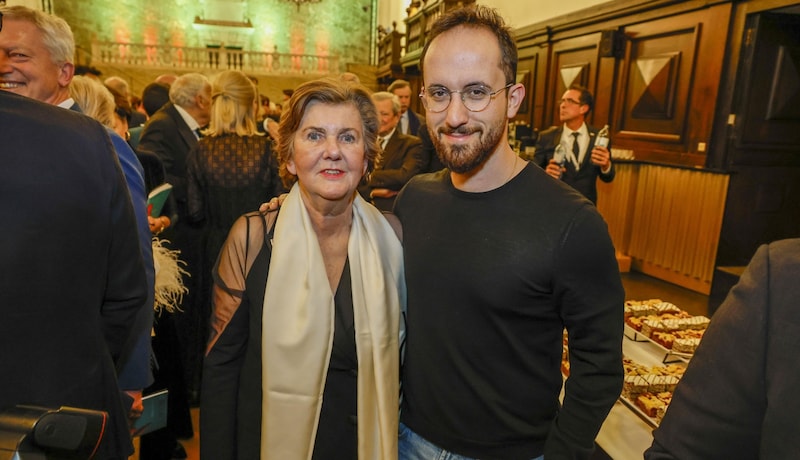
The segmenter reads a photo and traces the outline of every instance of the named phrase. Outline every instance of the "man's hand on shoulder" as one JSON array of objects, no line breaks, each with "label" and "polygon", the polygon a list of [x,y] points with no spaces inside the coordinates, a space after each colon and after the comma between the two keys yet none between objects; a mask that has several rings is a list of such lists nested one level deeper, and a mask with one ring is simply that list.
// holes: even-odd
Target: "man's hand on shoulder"
[{"label": "man's hand on shoulder", "polygon": [[285,193],[275,197],[274,197],[268,202],[262,203],[259,208],[259,212],[265,213],[270,211],[274,211],[280,208],[282,204],[285,200],[289,193]]}]

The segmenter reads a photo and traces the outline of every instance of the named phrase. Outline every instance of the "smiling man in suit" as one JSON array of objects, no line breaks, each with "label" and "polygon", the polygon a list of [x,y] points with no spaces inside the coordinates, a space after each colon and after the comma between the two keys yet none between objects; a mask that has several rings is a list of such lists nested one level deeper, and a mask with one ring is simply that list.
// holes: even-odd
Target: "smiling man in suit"
[{"label": "smiling man in suit", "polygon": [[401,107],[398,97],[388,92],[378,92],[373,94],[372,99],[377,109],[380,122],[378,134],[382,149],[377,161],[375,169],[371,174],[367,183],[359,188],[362,196],[383,211],[391,211],[394,203],[395,197],[403,186],[415,175],[421,172],[425,166],[421,142],[419,138],[401,133],[398,127],[398,123],[400,119]]},{"label": "smiling man in suit", "polygon": [[[610,143],[607,148],[594,145],[598,130],[585,123],[585,118],[592,109],[594,103],[592,95],[586,88],[573,84],[563,95],[559,105],[559,114],[562,126],[550,128],[539,135],[534,156],[534,162],[544,169],[550,176],[564,181],[596,204],[597,200],[596,182],[597,178],[605,182],[610,182],[614,179],[615,171],[610,155]],[[568,159],[560,166],[553,158],[555,148],[560,144],[564,146]]]}]

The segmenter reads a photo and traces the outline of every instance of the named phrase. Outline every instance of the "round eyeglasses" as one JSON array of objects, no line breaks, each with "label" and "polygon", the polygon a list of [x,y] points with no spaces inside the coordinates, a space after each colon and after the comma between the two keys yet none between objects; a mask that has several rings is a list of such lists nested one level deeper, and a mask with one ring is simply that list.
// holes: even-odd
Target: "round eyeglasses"
[{"label": "round eyeglasses", "polygon": [[451,90],[442,86],[435,86],[428,88],[423,88],[419,95],[426,110],[435,113],[443,112],[449,107],[453,93],[459,94],[461,101],[468,110],[474,112],[479,112],[485,110],[496,95],[514,85],[514,83],[509,83],[504,87],[492,92],[490,88],[480,84],[469,85],[461,90]]}]

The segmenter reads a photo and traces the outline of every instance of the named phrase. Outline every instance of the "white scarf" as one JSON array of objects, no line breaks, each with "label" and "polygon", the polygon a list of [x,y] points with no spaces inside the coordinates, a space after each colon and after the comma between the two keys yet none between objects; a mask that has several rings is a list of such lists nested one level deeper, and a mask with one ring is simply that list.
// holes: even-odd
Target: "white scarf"
[{"label": "white scarf", "polygon": [[[261,456],[263,460],[302,460],[311,459],[333,340],[334,302],[317,237],[300,194],[299,184],[295,185],[282,206],[275,228],[270,268],[267,281],[262,321],[263,327],[263,394]],[[348,245],[358,363],[357,391],[358,449],[360,460],[384,460],[397,458],[399,375],[398,337],[401,307],[405,307],[405,284],[401,245],[392,229],[380,212],[357,195],[353,203],[353,220]]]}]

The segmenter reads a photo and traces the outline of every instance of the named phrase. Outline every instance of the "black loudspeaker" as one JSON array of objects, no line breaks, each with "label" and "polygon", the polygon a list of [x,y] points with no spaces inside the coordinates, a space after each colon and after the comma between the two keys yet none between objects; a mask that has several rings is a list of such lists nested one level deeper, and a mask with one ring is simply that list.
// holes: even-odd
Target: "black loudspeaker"
[{"label": "black loudspeaker", "polygon": [[92,458],[107,427],[107,412],[67,407],[63,406],[57,409],[34,406],[18,405],[0,410],[0,460],[43,460],[48,459],[71,460],[83,460]]},{"label": "black loudspeaker", "polygon": [[618,30],[605,30],[601,32],[601,37],[599,47],[599,57],[613,57],[617,58],[621,57],[624,45],[624,34]]}]

